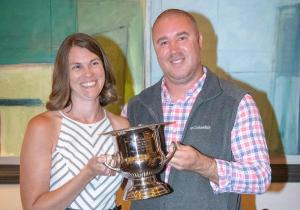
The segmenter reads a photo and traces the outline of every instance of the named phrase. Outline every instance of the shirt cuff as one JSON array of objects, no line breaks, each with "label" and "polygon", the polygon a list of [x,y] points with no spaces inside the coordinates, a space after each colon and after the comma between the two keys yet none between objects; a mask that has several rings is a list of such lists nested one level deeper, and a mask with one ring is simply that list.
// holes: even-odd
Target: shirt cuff
[{"label": "shirt cuff", "polygon": [[230,166],[230,162],[218,159],[215,159],[215,160],[217,164],[217,172],[219,179],[219,183],[217,184],[211,181],[210,180],[210,184],[215,194],[221,193],[226,191],[226,189],[230,188],[230,178],[232,174],[232,171]]}]

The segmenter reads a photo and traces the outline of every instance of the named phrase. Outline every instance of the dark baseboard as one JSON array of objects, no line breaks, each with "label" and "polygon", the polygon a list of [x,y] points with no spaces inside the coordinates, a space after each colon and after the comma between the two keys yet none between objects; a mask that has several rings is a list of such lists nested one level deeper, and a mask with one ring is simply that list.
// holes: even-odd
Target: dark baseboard
[{"label": "dark baseboard", "polygon": [[[300,164],[271,164],[272,172],[272,181],[273,183],[284,182],[300,182]],[[0,165],[0,184],[18,184],[19,182],[19,165]]]},{"label": "dark baseboard", "polygon": [[300,182],[300,164],[271,164],[272,172],[272,182]]},{"label": "dark baseboard", "polygon": [[0,184],[18,184],[19,182],[19,165],[0,165]]}]

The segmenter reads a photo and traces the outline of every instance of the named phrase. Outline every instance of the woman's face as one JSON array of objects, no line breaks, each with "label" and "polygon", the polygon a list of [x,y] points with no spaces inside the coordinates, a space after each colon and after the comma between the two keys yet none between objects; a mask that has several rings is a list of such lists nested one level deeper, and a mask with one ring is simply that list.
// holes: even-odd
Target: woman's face
[{"label": "woman's face", "polygon": [[88,49],[76,46],[74,46],[70,49],[69,56],[69,73],[71,92],[71,97],[73,102],[77,100],[77,99],[82,100],[98,100],[101,91],[104,85],[105,81],[105,73],[104,68],[102,62],[98,56],[90,51]]}]

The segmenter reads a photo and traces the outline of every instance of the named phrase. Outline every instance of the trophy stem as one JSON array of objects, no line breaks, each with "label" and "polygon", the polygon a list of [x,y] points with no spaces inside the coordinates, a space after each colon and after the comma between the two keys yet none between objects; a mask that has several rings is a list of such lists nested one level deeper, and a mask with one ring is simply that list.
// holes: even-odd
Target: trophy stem
[{"label": "trophy stem", "polygon": [[129,188],[125,193],[124,196],[124,200],[138,200],[151,198],[161,196],[170,193],[171,191],[167,184],[160,182],[156,179],[155,175],[151,176],[131,179],[132,183],[132,184]]}]

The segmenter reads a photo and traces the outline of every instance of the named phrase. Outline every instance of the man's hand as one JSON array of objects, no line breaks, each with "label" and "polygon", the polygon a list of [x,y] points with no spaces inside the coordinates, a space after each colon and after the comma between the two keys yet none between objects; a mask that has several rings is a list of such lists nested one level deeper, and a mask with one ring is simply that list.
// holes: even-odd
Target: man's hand
[{"label": "man's hand", "polygon": [[192,171],[198,173],[203,176],[208,178],[209,180],[215,182],[217,185],[218,183],[217,165],[214,159],[204,155],[199,152],[199,151],[188,145],[183,145],[178,143],[176,144],[177,148],[177,149],[173,157],[170,161],[169,163],[170,165],[178,170],[187,170]]}]

